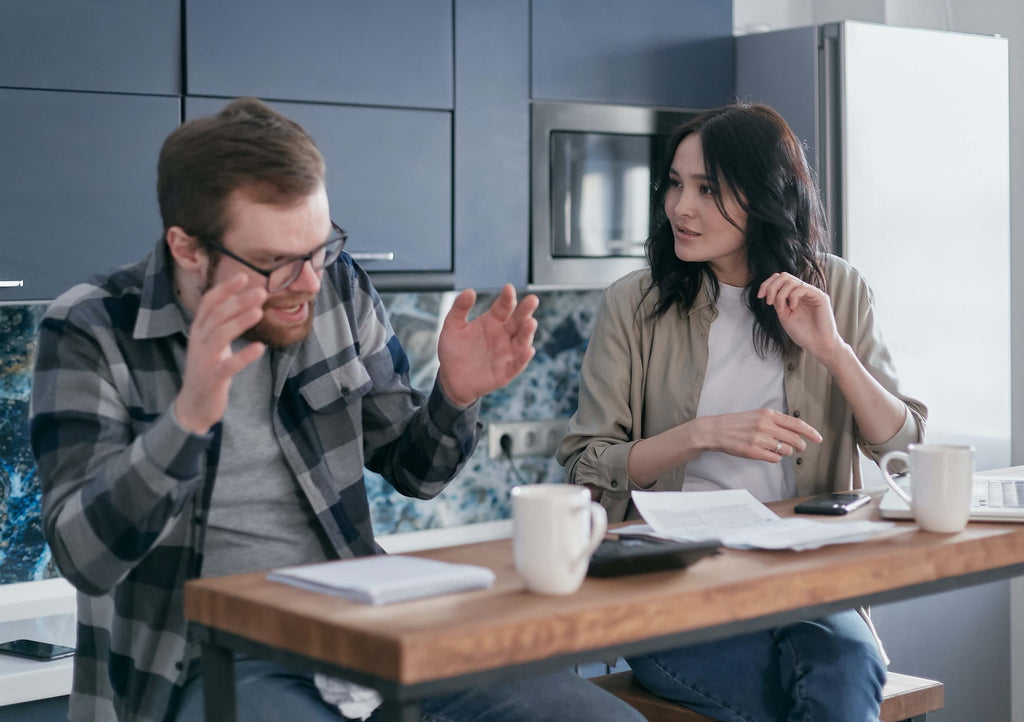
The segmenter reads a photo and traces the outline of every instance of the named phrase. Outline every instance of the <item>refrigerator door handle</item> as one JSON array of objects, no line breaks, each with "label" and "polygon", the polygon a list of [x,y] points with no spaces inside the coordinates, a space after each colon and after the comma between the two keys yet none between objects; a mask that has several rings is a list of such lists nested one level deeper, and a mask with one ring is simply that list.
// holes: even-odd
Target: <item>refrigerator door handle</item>
[{"label": "refrigerator door handle", "polygon": [[821,25],[818,50],[819,120],[818,166],[819,170],[819,183],[826,211],[826,218],[832,238],[833,254],[845,256],[845,233],[843,208],[842,163],[843,155],[844,119],[842,89],[844,83],[842,23]]}]

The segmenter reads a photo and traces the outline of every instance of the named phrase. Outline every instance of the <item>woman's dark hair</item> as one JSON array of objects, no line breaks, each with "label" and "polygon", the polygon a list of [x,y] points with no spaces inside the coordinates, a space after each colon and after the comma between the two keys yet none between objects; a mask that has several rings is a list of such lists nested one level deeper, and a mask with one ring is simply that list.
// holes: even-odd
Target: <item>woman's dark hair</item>
[{"label": "woman's dark hair", "polygon": [[664,208],[672,161],[679,144],[691,134],[699,134],[709,188],[720,212],[733,226],[739,227],[726,211],[722,191],[730,192],[747,215],[745,238],[747,262],[751,279],[747,289],[748,304],[755,317],[754,346],[762,357],[773,351],[787,356],[797,348],[784,331],[774,310],[756,297],[760,285],[775,272],[787,272],[819,288],[826,289],[822,258],[828,249],[827,232],[821,202],[800,143],[781,115],[761,104],[735,104],[704,112],[678,128],[670,139],[664,163],[658,173],[652,199],[653,232],[646,242],[646,254],[651,268],[653,284],[646,293],[657,290],[658,298],[648,320],[656,320],[675,305],[687,311],[696,299],[703,278],[707,278],[713,298],[718,298],[718,282],[708,262],[687,262],[676,257],[673,233]]},{"label": "woman's dark hair", "polygon": [[309,134],[298,124],[256,99],[240,98],[231,102],[215,115],[196,119],[183,124],[169,135],[163,145],[158,162],[158,198],[165,233],[171,226],[180,226],[189,234],[203,239],[218,239],[226,228],[225,208],[228,196],[235,190],[244,189],[258,203],[287,204],[311,194],[324,182],[325,166],[323,158]]}]

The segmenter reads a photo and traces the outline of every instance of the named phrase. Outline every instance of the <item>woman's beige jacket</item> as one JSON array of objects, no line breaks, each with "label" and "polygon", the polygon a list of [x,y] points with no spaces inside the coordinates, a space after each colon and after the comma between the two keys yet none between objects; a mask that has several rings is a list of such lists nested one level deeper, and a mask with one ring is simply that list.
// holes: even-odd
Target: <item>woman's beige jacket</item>
[{"label": "woman's beige jacket", "polygon": [[[657,293],[648,294],[637,312],[644,291],[652,284],[650,270],[640,270],[620,279],[607,288],[583,363],[579,394],[579,407],[558,450],[558,461],[565,466],[567,482],[591,486],[613,522],[637,516],[630,503],[630,491],[640,488],[627,477],[627,458],[633,443],[695,418],[708,360],[708,333],[717,311],[705,281],[692,308],[687,313],[672,308],[653,324],[647,321]],[[875,319],[872,293],[857,271],[843,260],[830,255],[826,262],[827,287],[840,335],[851,345],[864,367],[881,385],[907,404],[905,423],[891,439],[880,445],[867,444],[860,436],[848,403],[824,366],[803,350],[785,360],[784,385],[789,413],[803,420],[820,432],[824,440],[793,457],[798,496],[861,487],[857,446],[876,462],[884,453],[923,440],[926,406],[901,392],[893,362]],[[680,466],[655,481],[647,490],[681,490],[686,466]]]}]

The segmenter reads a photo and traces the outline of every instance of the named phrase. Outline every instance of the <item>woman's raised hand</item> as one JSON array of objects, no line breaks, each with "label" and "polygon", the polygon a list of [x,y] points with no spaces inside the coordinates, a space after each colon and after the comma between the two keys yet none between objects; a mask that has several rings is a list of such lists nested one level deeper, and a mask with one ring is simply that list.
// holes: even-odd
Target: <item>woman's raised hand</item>
[{"label": "woman's raised hand", "polygon": [[788,273],[776,273],[763,282],[758,292],[758,298],[763,298],[766,304],[775,308],[782,327],[794,342],[827,366],[846,344],[837,330],[830,298],[824,291]]}]

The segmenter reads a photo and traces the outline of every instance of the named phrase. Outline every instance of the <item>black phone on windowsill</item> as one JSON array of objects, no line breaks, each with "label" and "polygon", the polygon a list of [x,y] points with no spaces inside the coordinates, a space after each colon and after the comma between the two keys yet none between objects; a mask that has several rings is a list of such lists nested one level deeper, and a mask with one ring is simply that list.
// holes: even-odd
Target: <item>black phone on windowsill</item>
[{"label": "black phone on windowsill", "polygon": [[807,514],[842,515],[868,504],[872,498],[868,495],[854,492],[844,492],[819,495],[806,500],[795,507],[793,512]]},{"label": "black phone on windowsill", "polygon": [[34,659],[40,661],[50,661],[75,655],[75,649],[67,646],[26,639],[18,639],[0,643],[0,653],[4,653],[22,657]]}]

